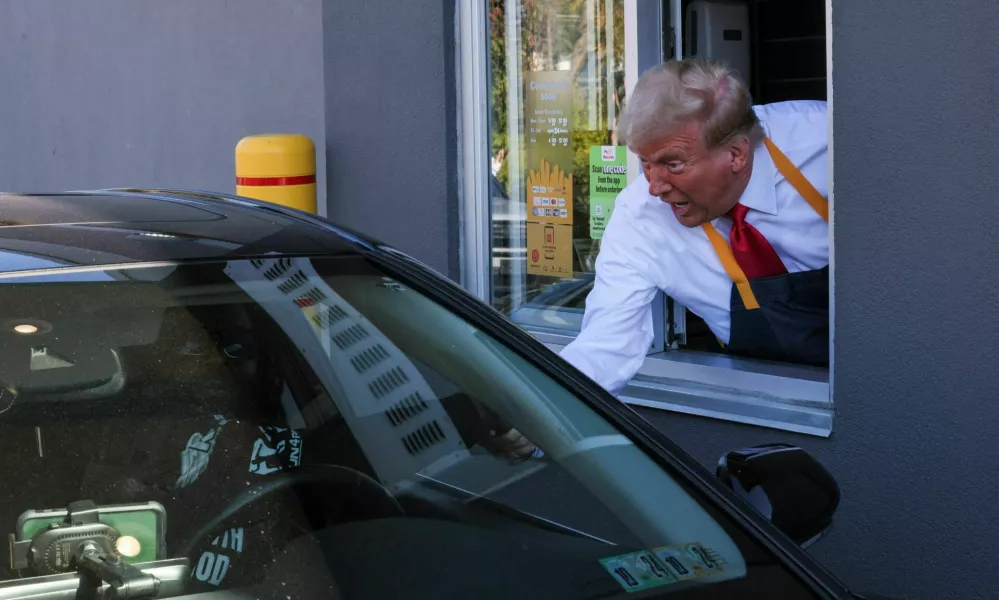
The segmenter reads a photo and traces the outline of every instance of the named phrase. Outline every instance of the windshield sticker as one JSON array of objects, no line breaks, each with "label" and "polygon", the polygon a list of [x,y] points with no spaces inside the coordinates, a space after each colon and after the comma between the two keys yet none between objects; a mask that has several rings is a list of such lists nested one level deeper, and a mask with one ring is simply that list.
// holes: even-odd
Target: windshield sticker
[{"label": "windshield sticker", "polygon": [[675,583],[679,580],[669,573],[653,554],[647,551],[640,551],[601,560],[602,565],[618,582],[626,591],[631,592],[641,591],[654,587]]},{"label": "windshield sticker", "polygon": [[228,529],[224,534],[215,537],[211,544],[219,550],[208,551],[203,552],[191,576],[201,581],[218,587],[224,581],[231,563],[231,558],[220,550],[231,550],[237,553],[242,553],[245,531],[243,527]]},{"label": "windshield sticker", "polygon": [[244,527],[234,528],[227,531],[221,536],[216,536],[211,545],[226,549],[234,550],[238,553],[242,553],[244,534]]},{"label": "windshield sticker", "polygon": [[652,551],[677,579],[684,580],[699,578],[708,576],[723,572],[725,561],[718,553],[698,543],[692,543],[679,546],[672,546],[656,548]]},{"label": "windshield sticker", "polygon": [[650,588],[708,576],[724,572],[725,561],[718,553],[696,542],[677,546],[667,546],[656,548],[651,551],[640,551],[600,560],[602,565],[619,583],[628,592],[642,591]]},{"label": "windshield sticker", "polygon": [[201,581],[216,586],[220,585],[224,580],[230,564],[230,560],[228,556],[209,551],[205,551],[201,556],[193,573],[194,577]]},{"label": "windshield sticker", "polygon": [[178,488],[186,487],[198,479],[206,469],[222,427],[229,421],[221,415],[214,415],[215,426],[204,433],[194,433],[189,439],[185,448],[182,452],[180,475],[175,483]]},{"label": "windshield sticker", "polygon": [[286,468],[299,466],[301,462],[302,439],[299,431],[273,426],[259,426],[262,436],[255,441],[250,459],[249,472],[264,475],[270,474]]}]

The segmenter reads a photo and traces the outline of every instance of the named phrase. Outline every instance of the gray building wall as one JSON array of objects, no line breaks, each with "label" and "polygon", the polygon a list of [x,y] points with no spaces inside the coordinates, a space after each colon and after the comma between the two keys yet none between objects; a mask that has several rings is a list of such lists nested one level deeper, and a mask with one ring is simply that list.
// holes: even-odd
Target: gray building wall
[{"label": "gray building wall", "polygon": [[992,219],[999,183],[999,107],[999,53],[995,52],[994,33],[999,26],[999,2],[979,0],[946,10],[931,0],[896,2],[833,0],[835,313],[834,432],[829,441],[679,415],[646,411],[642,414],[711,469],[725,449],[779,440],[800,444],[821,460],[839,480],[844,498],[831,534],[810,550],[846,582],[864,591],[931,600],[998,598],[999,584],[989,565],[999,553],[999,403],[999,225]]},{"label": "gray building wall", "polygon": [[[0,190],[24,192],[46,192],[99,187],[158,186],[234,191],[234,146],[242,136],[256,133],[287,132],[308,134],[317,144],[317,164],[325,163],[323,59],[321,0],[274,1],[270,0],[172,0],[165,2],[30,0],[0,0]],[[317,172],[320,195],[325,191],[325,170]]]},{"label": "gray building wall", "polygon": [[454,2],[437,0],[369,0],[362,2],[324,2],[324,40],[326,68],[326,124],[328,189],[331,219],[398,247],[453,279],[459,276],[456,80],[454,62]]}]

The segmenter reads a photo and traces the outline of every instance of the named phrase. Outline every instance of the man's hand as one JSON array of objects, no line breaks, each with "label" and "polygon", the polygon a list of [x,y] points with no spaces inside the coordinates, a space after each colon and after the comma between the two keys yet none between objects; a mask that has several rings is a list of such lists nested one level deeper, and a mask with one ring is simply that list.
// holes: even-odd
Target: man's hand
[{"label": "man's hand", "polygon": [[480,443],[485,449],[498,458],[506,460],[511,464],[517,464],[531,457],[538,447],[515,429],[511,429],[499,435],[496,430],[490,430],[487,438]]},{"label": "man's hand", "polygon": [[[525,437],[510,424],[481,402],[474,401],[462,393],[448,398],[444,403],[452,418],[460,414],[462,418],[457,418],[455,422],[464,424],[462,436],[470,446],[478,444],[492,455],[511,464],[517,464],[531,457],[538,449],[536,445]],[[467,413],[466,407],[474,411],[475,417],[470,417]],[[462,402],[454,402],[459,396]]]}]

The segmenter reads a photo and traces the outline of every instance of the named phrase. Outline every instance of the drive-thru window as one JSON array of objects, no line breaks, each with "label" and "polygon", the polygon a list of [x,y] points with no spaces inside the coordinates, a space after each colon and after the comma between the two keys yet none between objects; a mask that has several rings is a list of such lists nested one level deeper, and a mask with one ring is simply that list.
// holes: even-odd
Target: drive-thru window
[{"label": "drive-thru window", "polygon": [[[795,100],[829,100],[828,0],[485,0],[467,5],[460,17],[459,79],[461,83],[460,127],[463,168],[463,272],[465,285],[557,351],[579,333],[603,233],[619,191],[640,173],[636,157],[616,140],[616,123],[629,92],[642,72],[669,59],[689,57],[720,59],[737,69],[748,83],[756,104]],[[723,354],[702,319],[661,292],[653,302],[655,336],[643,366],[621,397],[626,402],[825,436],[832,430],[829,368],[755,361]]]}]

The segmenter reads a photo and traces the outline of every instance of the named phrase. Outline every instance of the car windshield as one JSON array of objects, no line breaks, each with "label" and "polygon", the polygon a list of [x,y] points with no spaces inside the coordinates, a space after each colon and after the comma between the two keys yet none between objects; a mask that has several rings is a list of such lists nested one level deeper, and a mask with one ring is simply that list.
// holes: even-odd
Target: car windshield
[{"label": "car windshield", "polygon": [[256,259],[147,264],[6,274],[0,280],[0,478],[0,529],[9,535],[9,559],[0,568],[0,597],[64,598],[101,581],[115,581],[121,598],[147,590],[162,598],[218,592],[228,598],[458,598],[763,597],[789,599],[814,597],[781,562],[552,376],[406,278],[359,254],[316,257],[267,256]]}]

